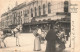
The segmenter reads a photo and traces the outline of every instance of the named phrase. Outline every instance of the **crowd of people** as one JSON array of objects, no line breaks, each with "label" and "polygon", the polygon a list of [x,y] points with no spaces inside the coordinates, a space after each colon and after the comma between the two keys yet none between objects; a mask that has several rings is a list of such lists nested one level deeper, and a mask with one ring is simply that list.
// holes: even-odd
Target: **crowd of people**
[{"label": "crowd of people", "polygon": [[[65,29],[57,26],[52,26],[49,28],[51,29],[46,32],[40,27],[36,28],[33,32],[34,36],[35,36],[34,45],[34,51],[41,51],[41,44],[43,41],[47,41],[46,48],[45,52],[63,52],[65,48],[66,38],[65,33]],[[44,35],[43,33],[44,31]]]}]

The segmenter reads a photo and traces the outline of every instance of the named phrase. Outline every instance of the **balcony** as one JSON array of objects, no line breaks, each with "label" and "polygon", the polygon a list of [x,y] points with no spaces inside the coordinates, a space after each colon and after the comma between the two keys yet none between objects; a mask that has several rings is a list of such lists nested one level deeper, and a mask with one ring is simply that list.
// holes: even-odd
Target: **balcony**
[{"label": "balcony", "polygon": [[57,12],[56,15],[66,15],[70,16],[72,14],[68,12]]},{"label": "balcony", "polygon": [[47,17],[47,14],[42,15],[33,17],[34,18],[45,17]]}]

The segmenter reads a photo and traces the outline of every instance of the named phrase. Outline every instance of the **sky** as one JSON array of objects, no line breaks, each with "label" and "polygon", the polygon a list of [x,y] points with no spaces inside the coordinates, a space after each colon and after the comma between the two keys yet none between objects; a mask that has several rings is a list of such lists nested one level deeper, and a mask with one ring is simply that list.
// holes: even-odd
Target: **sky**
[{"label": "sky", "polygon": [[33,0],[0,0],[0,16],[1,18],[1,14],[2,14],[8,11],[8,7],[10,7],[11,10],[16,4],[15,5],[16,1],[19,5],[20,4],[24,2],[29,2]]}]

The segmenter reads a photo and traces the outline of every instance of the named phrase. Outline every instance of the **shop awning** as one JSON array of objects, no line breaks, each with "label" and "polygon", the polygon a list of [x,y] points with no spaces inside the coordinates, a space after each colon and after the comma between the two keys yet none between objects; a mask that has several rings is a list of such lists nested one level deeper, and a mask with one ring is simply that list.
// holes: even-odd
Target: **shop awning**
[{"label": "shop awning", "polygon": [[59,21],[57,22],[64,23],[70,23],[70,21]]},{"label": "shop awning", "polygon": [[32,25],[43,24],[50,23],[46,21],[47,22],[41,21],[41,22],[37,22],[25,23],[22,25]]},{"label": "shop awning", "polygon": [[14,28],[18,25],[16,25],[12,24],[14,25],[9,25],[9,28],[13,29]]},{"label": "shop awning", "polygon": [[67,15],[69,16],[72,15],[68,12],[57,12],[56,15]]},{"label": "shop awning", "polygon": [[38,25],[42,24],[53,23],[57,22],[62,23],[70,23],[70,19],[69,21],[67,20],[63,20],[63,17],[62,19],[52,20],[48,20],[38,21],[34,21],[30,23],[25,23],[22,25]]}]

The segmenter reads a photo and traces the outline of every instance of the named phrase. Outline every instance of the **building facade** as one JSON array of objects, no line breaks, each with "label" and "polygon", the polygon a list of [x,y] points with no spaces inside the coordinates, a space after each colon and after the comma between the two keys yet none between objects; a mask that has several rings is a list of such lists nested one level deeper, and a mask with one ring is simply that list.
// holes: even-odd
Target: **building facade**
[{"label": "building facade", "polygon": [[18,25],[20,24],[23,25],[23,32],[32,32],[35,28],[36,27],[40,26],[47,30],[49,29],[51,24],[54,25],[57,21],[59,24],[60,25],[64,28],[67,27],[68,30],[70,30],[70,19],[69,4],[70,4],[69,0],[55,1],[57,0],[43,0],[45,1],[41,0],[32,0],[31,2],[27,3],[25,2],[15,6],[15,7],[8,11],[2,14],[1,19],[2,28],[7,28],[5,27],[9,28],[7,27],[13,28]]}]

